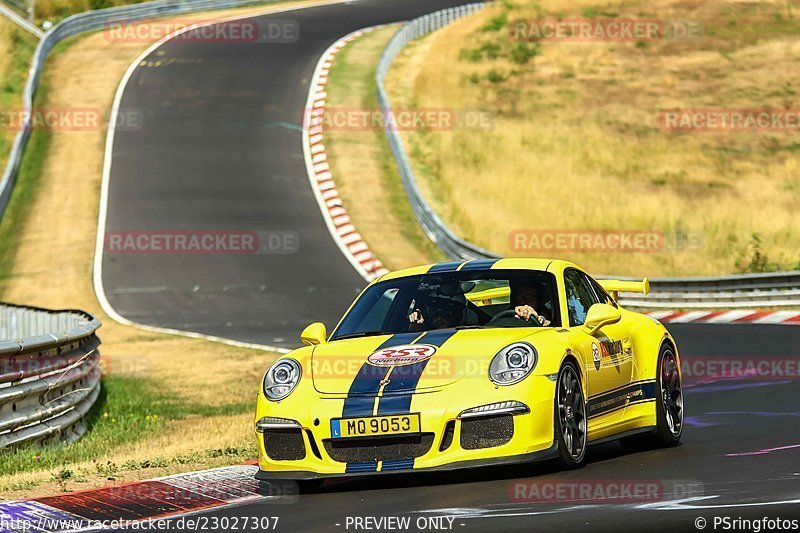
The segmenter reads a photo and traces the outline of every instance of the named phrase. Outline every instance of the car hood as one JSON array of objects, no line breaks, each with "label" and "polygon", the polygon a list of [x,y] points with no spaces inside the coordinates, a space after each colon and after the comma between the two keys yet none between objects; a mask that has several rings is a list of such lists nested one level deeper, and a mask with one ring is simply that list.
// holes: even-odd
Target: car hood
[{"label": "car hood", "polygon": [[553,328],[494,328],[488,329],[439,330],[424,333],[384,335],[340,340],[315,346],[312,356],[311,372],[315,389],[320,393],[343,394],[375,394],[383,386],[392,392],[410,392],[442,387],[468,377],[487,379],[489,364],[496,353],[509,344],[526,339],[536,346],[536,338]]}]

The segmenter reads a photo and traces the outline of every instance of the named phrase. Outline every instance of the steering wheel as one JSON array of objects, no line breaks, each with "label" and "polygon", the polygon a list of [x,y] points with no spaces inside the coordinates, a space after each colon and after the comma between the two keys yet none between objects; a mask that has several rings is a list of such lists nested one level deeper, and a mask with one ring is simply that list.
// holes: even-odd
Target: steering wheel
[{"label": "steering wheel", "polygon": [[486,324],[494,326],[498,325],[529,326],[542,326],[536,319],[526,321],[516,316],[516,310],[511,309],[500,312],[495,316]]}]

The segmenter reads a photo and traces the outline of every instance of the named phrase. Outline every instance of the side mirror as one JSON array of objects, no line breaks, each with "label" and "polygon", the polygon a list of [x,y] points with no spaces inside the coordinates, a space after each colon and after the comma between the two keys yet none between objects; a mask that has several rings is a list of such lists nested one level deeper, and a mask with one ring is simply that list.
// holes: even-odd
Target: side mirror
[{"label": "side mirror", "polygon": [[325,324],[319,322],[315,322],[306,327],[301,334],[301,341],[307,345],[317,345],[325,343],[327,338],[327,332]]},{"label": "side mirror", "polygon": [[588,334],[593,335],[599,329],[605,325],[617,323],[621,320],[621,313],[617,308],[609,304],[598,303],[591,306],[586,316],[584,323],[584,327],[588,329]]}]

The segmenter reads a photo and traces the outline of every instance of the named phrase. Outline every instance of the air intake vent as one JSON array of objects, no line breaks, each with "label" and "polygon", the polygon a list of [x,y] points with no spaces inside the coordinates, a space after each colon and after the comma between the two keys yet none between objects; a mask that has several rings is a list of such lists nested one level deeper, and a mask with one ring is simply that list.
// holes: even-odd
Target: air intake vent
[{"label": "air intake vent", "polygon": [[356,439],[350,440],[330,439],[322,440],[327,453],[334,461],[347,463],[354,462],[386,461],[415,458],[423,455],[429,451],[433,443],[434,433],[424,433],[417,436],[385,437],[366,439]]},{"label": "air intake vent", "polygon": [[264,444],[266,453],[269,458],[273,460],[301,460],[305,458],[306,454],[302,433],[300,429],[292,429],[288,430],[270,430],[264,432]]},{"label": "air intake vent", "polygon": [[514,435],[514,424],[512,415],[498,415],[492,416],[461,419],[460,445],[463,449],[472,450],[499,446],[508,443]]}]

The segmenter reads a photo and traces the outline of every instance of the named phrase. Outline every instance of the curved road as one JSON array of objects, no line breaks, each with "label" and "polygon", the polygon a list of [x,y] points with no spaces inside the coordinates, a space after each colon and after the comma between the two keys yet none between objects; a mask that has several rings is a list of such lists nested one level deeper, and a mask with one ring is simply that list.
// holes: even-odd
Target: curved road
[{"label": "curved road", "polygon": [[[300,328],[314,319],[335,320],[363,282],[330,238],[306,178],[299,130],[286,125],[299,123],[313,69],[322,51],[339,37],[361,27],[413,17],[458,2],[409,0],[395,2],[370,0],[282,13],[273,17],[298,21],[301,39],[293,44],[265,44],[168,42],[132,75],[121,105],[145,110],[142,130],[118,132],[114,145],[107,227],[109,231],[276,230],[297,232],[300,245],[298,253],[282,255],[234,255],[104,254],[103,281],[110,303],[124,316],[138,322],[269,344],[293,345]],[[647,527],[648,531],[693,531],[696,517],[708,519],[708,531],[714,516],[800,518],[800,381],[774,378],[687,383],[686,400],[688,416],[682,447],[626,454],[616,442],[591,449],[586,469],[557,473],[549,464],[434,476],[422,474],[328,483],[319,493],[301,495],[299,501],[265,500],[261,503],[204,512],[214,516],[279,516],[281,531],[347,531],[347,517],[386,516],[454,518],[451,530],[600,531]],[[800,357],[800,328],[784,326],[671,325],[686,365],[739,357],[797,362]],[[649,504],[622,503],[514,501],[512,486],[519,479],[541,483],[555,480],[604,482],[625,479],[659,482],[659,498]]]},{"label": "curved road", "polygon": [[[451,0],[403,0],[399,2],[369,0],[292,11],[252,18],[264,29],[269,21],[293,21],[299,29],[299,41],[286,43],[209,42],[175,39],[159,47],[134,71],[124,91],[119,109],[141,111],[142,127],[115,131],[109,184],[106,244],[102,262],[102,283],[110,305],[123,317],[140,323],[276,346],[298,346],[300,330],[311,322],[322,319],[330,329],[365,283],[333,242],[308,182],[302,148],[300,127],[312,74],[321,53],[340,37],[366,26],[404,20],[464,2]],[[277,253],[260,254],[220,253],[204,254],[136,253],[112,239],[117,237],[162,235],[190,235],[194,233],[238,236],[258,232],[295,238]]]}]

